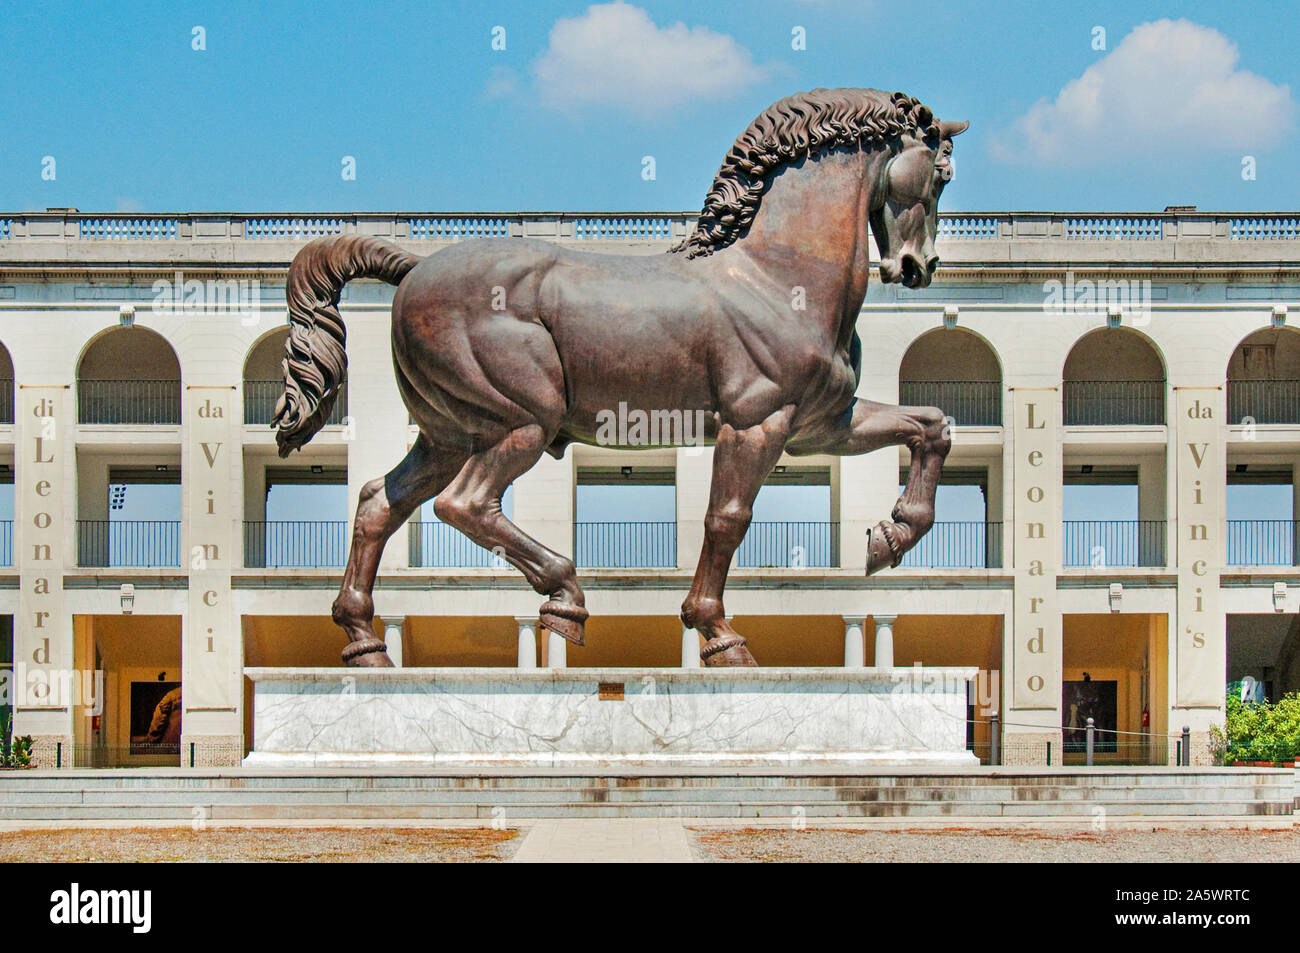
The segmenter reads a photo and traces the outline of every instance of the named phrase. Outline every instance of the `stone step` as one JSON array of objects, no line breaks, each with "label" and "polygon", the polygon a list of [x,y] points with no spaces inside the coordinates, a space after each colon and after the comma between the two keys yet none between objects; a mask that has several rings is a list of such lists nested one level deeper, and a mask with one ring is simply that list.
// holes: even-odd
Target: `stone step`
[{"label": "stone step", "polygon": [[374,804],[426,802],[508,804],[567,800],[584,803],[697,802],[722,801],[784,801],[802,803],[897,802],[976,803],[1120,803],[1162,800],[1198,803],[1245,798],[1263,801],[1289,802],[1293,799],[1288,786],[1171,785],[1163,788],[1146,787],[1037,789],[995,788],[927,788],[899,789],[847,786],[664,788],[564,788],[558,787],[429,790],[418,788],[347,789],[286,788],[270,790],[162,786],[129,790],[113,789],[76,791],[0,790],[0,806],[56,805],[169,804]]},{"label": "stone step", "polygon": [[1244,785],[1289,788],[1295,783],[1289,772],[1193,773],[1173,771],[1146,775],[1082,774],[1060,775],[1005,775],[884,777],[855,775],[798,776],[779,775],[623,776],[583,775],[421,776],[417,775],[281,776],[209,776],[180,773],[160,775],[38,773],[20,772],[0,774],[0,794],[12,790],[72,791],[93,790],[146,790],[158,787],[245,790],[356,790],[360,789],[483,790],[546,788],[662,789],[795,788],[858,787],[884,790],[949,789],[1051,790],[1186,787],[1226,785],[1234,787]]},{"label": "stone step", "polygon": [[0,820],[173,820],[189,822],[201,817],[208,820],[322,820],[479,819],[561,817],[801,817],[972,817],[1097,816],[1096,809],[1102,807],[1107,817],[1166,816],[1291,816],[1292,804],[1240,800],[1191,804],[1177,801],[1135,802],[1120,804],[1035,804],[924,802],[879,802],[815,803],[770,801],[689,803],[656,801],[621,804],[541,801],[509,807],[481,804],[334,805],[203,805],[202,813],[195,814],[195,806],[122,804],[0,807]]}]

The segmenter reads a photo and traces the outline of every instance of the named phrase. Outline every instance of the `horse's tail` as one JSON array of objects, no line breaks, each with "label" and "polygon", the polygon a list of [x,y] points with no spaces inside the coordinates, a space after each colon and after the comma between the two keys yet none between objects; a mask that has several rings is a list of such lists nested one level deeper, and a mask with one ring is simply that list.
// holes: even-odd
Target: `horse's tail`
[{"label": "horse's tail", "polygon": [[277,428],[276,440],[281,458],[306,444],[328,419],[346,375],[345,327],[337,306],[345,283],[356,278],[377,278],[396,286],[422,259],[380,239],[358,235],[340,235],[314,240],[300,250],[290,266],[286,288],[290,327],[282,368],[286,387],[277,404],[272,424]]}]

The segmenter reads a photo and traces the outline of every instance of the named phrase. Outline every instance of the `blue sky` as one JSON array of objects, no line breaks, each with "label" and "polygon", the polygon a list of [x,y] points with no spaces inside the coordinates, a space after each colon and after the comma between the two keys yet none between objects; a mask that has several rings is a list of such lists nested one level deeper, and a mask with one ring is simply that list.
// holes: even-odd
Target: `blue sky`
[{"label": "blue sky", "polygon": [[[0,210],[70,206],[100,211],[545,210],[696,210],[729,143],[754,115],[776,98],[811,86],[861,85],[906,90],[945,117],[973,122],[956,148],[958,175],[943,198],[946,210],[1022,209],[1141,210],[1187,203],[1210,209],[1276,210],[1300,208],[1295,177],[1298,18],[1290,3],[886,3],[881,0],[747,0],[745,4],[532,2],[321,3],[4,3],[0,9]],[[344,155],[355,158],[356,180],[340,175]],[[644,156],[655,157],[655,179],[642,178]],[[1244,156],[1254,157],[1256,178],[1242,179]],[[492,49],[494,27],[504,27],[505,50]],[[792,49],[795,27],[803,27],[807,49]],[[202,26],[205,50],[193,50],[193,28]],[[54,158],[54,181],[41,178],[46,156]]]}]

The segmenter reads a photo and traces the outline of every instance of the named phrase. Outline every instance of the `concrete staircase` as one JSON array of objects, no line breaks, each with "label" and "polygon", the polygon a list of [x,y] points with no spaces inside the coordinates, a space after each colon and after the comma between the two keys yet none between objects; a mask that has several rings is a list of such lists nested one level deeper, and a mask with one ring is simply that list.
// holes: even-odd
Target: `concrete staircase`
[{"label": "concrete staircase", "polygon": [[1293,770],[1200,768],[1018,769],[981,768],[965,771],[892,774],[750,773],[735,770],[586,774],[552,770],[522,773],[500,771],[400,773],[380,771],[254,773],[246,770],[150,769],[3,772],[0,776],[0,821],[178,821],[354,820],[635,817],[791,818],[802,810],[807,817],[1023,818],[1073,816],[1095,818],[1102,807],[1106,817],[1233,817],[1290,816],[1296,807]]}]

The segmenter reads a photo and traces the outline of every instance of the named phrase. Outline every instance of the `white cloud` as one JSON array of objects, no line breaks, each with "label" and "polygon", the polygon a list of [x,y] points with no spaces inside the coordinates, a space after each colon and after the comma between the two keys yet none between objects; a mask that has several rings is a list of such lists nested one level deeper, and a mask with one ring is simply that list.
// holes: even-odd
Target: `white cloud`
[{"label": "white cloud", "polygon": [[582,16],[558,20],[550,31],[548,46],[534,66],[542,104],[569,112],[591,105],[608,105],[643,114],[666,111],[691,100],[729,96],[769,75],[766,69],[755,64],[749,52],[728,35],[702,27],[690,28],[680,22],[660,29],[643,9],[621,2],[590,6]]},{"label": "white cloud", "polygon": [[1001,158],[1091,164],[1115,158],[1115,153],[1162,154],[1189,149],[1246,151],[1275,144],[1288,133],[1296,110],[1289,89],[1238,67],[1239,53],[1235,44],[1217,30],[1184,20],[1161,20],[1137,26],[1116,48],[1063,87],[1054,101],[1042,100],[1030,108],[994,146]]}]

